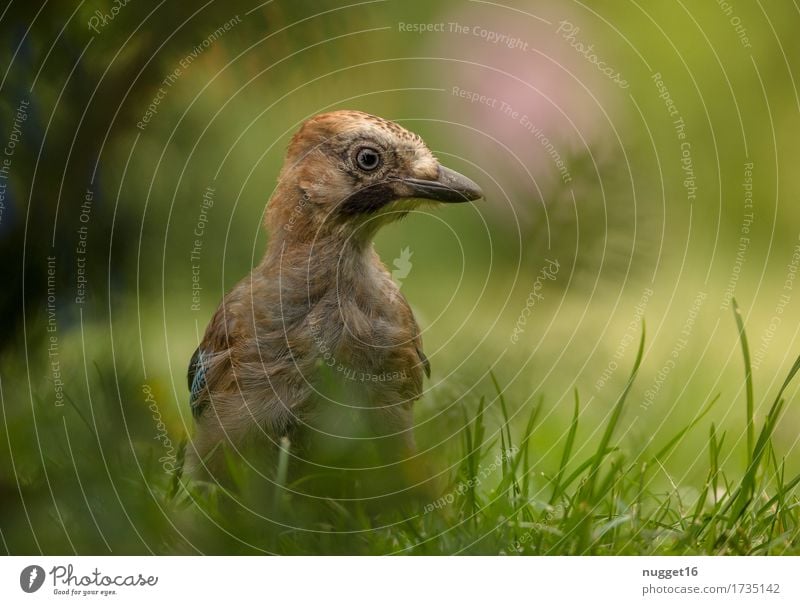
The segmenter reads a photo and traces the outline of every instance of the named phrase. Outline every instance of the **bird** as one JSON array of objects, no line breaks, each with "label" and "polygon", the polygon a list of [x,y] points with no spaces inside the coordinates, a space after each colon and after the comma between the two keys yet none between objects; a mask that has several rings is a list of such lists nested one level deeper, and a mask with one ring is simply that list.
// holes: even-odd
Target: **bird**
[{"label": "bird", "polygon": [[187,377],[195,431],[185,456],[190,473],[213,470],[220,446],[235,447],[252,440],[277,444],[287,438],[308,452],[315,451],[323,464],[332,460],[338,448],[314,448],[314,442],[340,438],[345,449],[354,443],[377,442],[381,460],[407,468],[417,453],[413,431],[413,405],[423,394],[423,376],[430,378],[430,364],[424,353],[420,328],[409,304],[373,246],[377,230],[425,204],[446,204],[475,201],[483,197],[482,189],[469,178],[441,164],[420,137],[395,122],[355,110],[340,110],[319,114],[303,122],[291,139],[274,191],[267,204],[263,223],[268,242],[261,262],[223,297],[190,361]]}]

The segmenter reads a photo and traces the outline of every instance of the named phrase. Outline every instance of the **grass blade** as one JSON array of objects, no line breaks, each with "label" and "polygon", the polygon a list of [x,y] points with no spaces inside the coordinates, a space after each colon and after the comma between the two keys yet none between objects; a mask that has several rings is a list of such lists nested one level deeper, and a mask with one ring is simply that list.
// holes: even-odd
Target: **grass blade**
[{"label": "grass blade", "polygon": [[721,394],[717,394],[702,412],[698,415],[685,427],[663,447],[657,452],[653,458],[653,460],[659,460],[662,458],[682,440],[686,433],[696,426],[708,413],[720,398]]},{"label": "grass blade", "polygon": [[290,451],[290,440],[285,436],[280,439],[280,448],[276,478],[273,505],[274,510],[278,511],[284,489],[287,483]]},{"label": "grass blade", "polygon": [[645,326],[643,322],[642,327],[642,333],[637,354],[631,374],[622,393],[618,399],[615,405],[600,442],[597,448],[587,484],[587,495],[591,501],[596,479],[597,472],[610,443],[615,430],[621,418],[625,402],[634,382],[636,376],[640,367],[643,356],[645,339]]},{"label": "grass blade", "polygon": [[562,455],[557,475],[555,476],[553,491],[550,500],[551,506],[556,501],[560,494],[562,479],[570,459],[578,427],[580,404],[579,393],[576,387],[574,394],[574,407],[573,416]]},{"label": "grass blade", "polygon": [[757,474],[762,459],[768,448],[772,434],[783,409],[785,402],[783,395],[786,389],[800,369],[800,357],[798,357],[787,376],[773,404],[768,413],[758,439],[754,447],[752,457],[742,480],[734,495],[725,507],[725,512],[733,507],[733,514],[730,522],[731,526],[742,516],[752,499],[755,489]]},{"label": "grass blade", "polygon": [[525,498],[528,499],[531,469],[529,462],[530,439],[537,419],[543,404],[543,397],[541,397],[533,407],[523,436],[522,448],[523,464],[523,493]]},{"label": "grass blade", "polygon": [[753,453],[754,441],[754,397],[753,390],[752,371],[749,348],[743,320],[740,309],[735,298],[732,298],[732,306],[739,333],[745,371],[746,395],[747,448],[747,458],[749,462]]},{"label": "grass blade", "polygon": [[501,409],[504,421],[504,425],[506,432],[506,438],[507,446],[510,450],[513,447],[510,426],[510,421],[506,404],[502,389],[501,389],[494,373],[490,371],[490,376],[498,395],[499,400],[501,405]]}]

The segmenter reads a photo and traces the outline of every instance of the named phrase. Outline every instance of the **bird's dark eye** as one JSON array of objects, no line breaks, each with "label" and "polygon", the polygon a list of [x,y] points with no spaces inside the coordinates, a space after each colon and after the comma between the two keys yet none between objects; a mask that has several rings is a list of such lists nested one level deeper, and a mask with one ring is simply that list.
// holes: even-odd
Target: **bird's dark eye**
[{"label": "bird's dark eye", "polygon": [[361,147],[356,154],[356,162],[359,168],[365,171],[373,171],[381,164],[381,158],[378,150],[370,147]]}]

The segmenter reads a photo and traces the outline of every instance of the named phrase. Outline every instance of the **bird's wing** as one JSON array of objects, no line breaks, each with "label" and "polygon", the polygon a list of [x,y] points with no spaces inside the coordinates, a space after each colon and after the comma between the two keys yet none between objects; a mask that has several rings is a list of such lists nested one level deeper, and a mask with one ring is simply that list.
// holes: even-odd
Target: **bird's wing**
[{"label": "bird's wing", "polygon": [[192,356],[189,365],[187,376],[188,387],[190,392],[190,405],[193,416],[196,418],[201,414],[205,405],[202,405],[198,398],[206,386],[206,366],[205,361],[206,355],[203,349],[198,347]]},{"label": "bird's wing", "polygon": [[219,378],[230,364],[229,350],[235,336],[231,330],[231,318],[227,317],[225,303],[219,307],[208,326],[203,339],[190,359],[187,375],[187,381],[190,394],[190,405],[193,416],[198,419],[209,403],[208,390],[214,388]]},{"label": "bird's wing", "polygon": [[427,357],[422,350],[421,338],[418,334],[417,339],[418,343],[416,346],[416,351],[423,365],[424,370],[427,377],[430,378],[431,374],[431,368],[430,363]]}]

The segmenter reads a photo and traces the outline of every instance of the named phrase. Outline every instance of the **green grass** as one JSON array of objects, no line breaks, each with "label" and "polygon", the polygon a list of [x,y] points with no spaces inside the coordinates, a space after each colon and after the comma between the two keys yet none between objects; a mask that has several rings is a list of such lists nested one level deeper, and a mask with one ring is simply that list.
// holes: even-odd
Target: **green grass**
[{"label": "green grass", "polygon": [[[578,390],[552,469],[544,465],[534,442],[547,401],[540,396],[526,409],[509,401],[500,380],[492,374],[493,391],[461,404],[461,416],[446,416],[442,421],[455,437],[435,457],[439,489],[427,497],[380,499],[366,496],[357,481],[342,478],[335,498],[302,495],[311,480],[291,475],[290,444],[282,441],[275,465],[263,464],[264,477],[231,455],[227,488],[181,476],[183,448],[176,444],[178,473],[165,473],[158,457],[164,450],[150,443],[126,442],[137,430],[137,416],[113,408],[121,393],[134,387],[121,369],[113,378],[94,366],[95,396],[106,404],[88,411],[71,400],[63,425],[51,421],[42,402],[36,414],[40,428],[28,452],[15,448],[15,477],[25,509],[4,510],[0,543],[9,553],[53,553],[387,554],[666,555],[677,554],[800,554],[800,508],[795,490],[800,478],[787,476],[784,460],[771,439],[787,403],[783,395],[800,368],[800,359],[793,365],[763,420],[755,417],[747,339],[738,307],[733,305],[744,359],[746,420],[740,434],[747,436],[747,461],[736,475],[723,462],[733,454],[737,436],[722,432],[706,418],[721,397],[715,397],[682,426],[676,427],[654,453],[634,452],[624,447],[623,420],[629,411],[632,386],[640,376],[645,347],[644,329],[630,376],[613,401],[604,425],[594,429],[599,435],[590,452],[584,449],[585,415]],[[699,434],[708,434],[706,445],[696,451],[705,461],[705,479],[698,485],[675,484],[669,474],[670,456]],[[17,439],[32,429],[6,419],[5,428]],[[57,434],[63,430],[70,435],[66,452],[58,449]],[[7,477],[0,486],[10,494],[4,506],[16,496]],[[28,519],[37,537],[31,540]]]},{"label": "green grass", "polygon": [[[630,377],[613,407],[595,451],[584,460],[573,460],[573,452],[580,425],[580,397],[576,390],[573,416],[565,437],[559,467],[543,473],[531,462],[537,458],[530,443],[543,402],[532,405],[524,430],[514,435],[503,390],[493,376],[496,392],[490,402],[482,396],[471,414],[465,413],[461,434],[461,445],[449,483],[438,501],[409,501],[396,509],[375,511],[365,502],[323,500],[310,507],[297,504],[299,498],[283,489],[279,480],[266,491],[274,490],[270,508],[263,511],[264,550],[281,553],[436,554],[531,554],[554,555],[612,554],[627,555],[706,554],[800,554],[800,510],[794,490],[800,477],[786,478],[782,459],[772,446],[771,436],[784,408],[783,393],[800,368],[799,358],[786,378],[751,447],[750,425],[754,425],[751,374],[745,331],[738,309],[734,306],[744,357],[747,392],[748,458],[745,472],[738,478],[729,477],[719,466],[725,456],[726,435],[719,435],[713,423],[708,427],[707,477],[694,501],[687,501],[677,486],[665,491],[654,489],[653,477],[672,450],[680,446],[688,432],[697,428],[719,398],[715,399],[650,458],[629,458],[614,442],[641,362],[645,344],[644,331]],[[232,494],[218,488],[200,489],[193,482],[171,502],[172,507],[208,511],[217,522],[244,537],[257,521],[233,502],[244,494],[257,495],[242,474]],[[487,407],[500,406],[502,424],[487,426]],[[491,486],[474,478],[494,475],[498,477]]]}]

